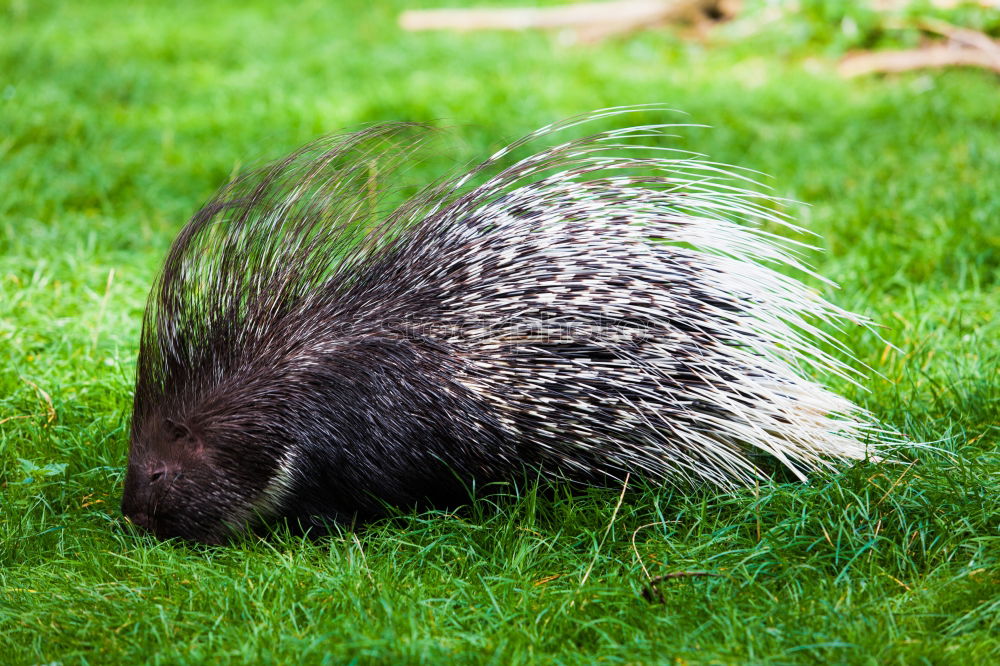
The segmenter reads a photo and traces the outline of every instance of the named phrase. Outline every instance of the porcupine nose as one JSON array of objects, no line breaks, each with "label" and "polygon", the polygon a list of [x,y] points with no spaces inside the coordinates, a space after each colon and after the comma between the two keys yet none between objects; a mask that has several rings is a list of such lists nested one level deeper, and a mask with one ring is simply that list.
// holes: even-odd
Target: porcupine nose
[{"label": "porcupine nose", "polygon": [[129,516],[129,520],[136,525],[147,530],[152,530],[152,523],[148,514],[143,511],[137,511],[127,515]]},{"label": "porcupine nose", "polygon": [[122,503],[122,511],[133,524],[151,531],[155,525],[148,507],[168,489],[172,481],[181,475],[179,466],[158,462],[150,465],[131,470],[126,479],[126,485]]},{"label": "porcupine nose", "polygon": [[149,514],[144,508],[147,504],[146,500],[139,497],[138,491],[127,482],[125,492],[122,499],[121,508],[123,515],[132,523],[147,530],[151,528],[151,522]]}]

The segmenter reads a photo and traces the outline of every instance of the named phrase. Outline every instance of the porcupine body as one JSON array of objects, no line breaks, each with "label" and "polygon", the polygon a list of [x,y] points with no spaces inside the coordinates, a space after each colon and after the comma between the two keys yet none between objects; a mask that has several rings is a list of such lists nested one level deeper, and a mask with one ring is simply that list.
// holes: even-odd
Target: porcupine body
[{"label": "porcupine body", "polygon": [[826,302],[774,268],[804,269],[791,249],[757,226],[760,220],[787,225],[766,196],[742,188],[735,173],[690,154],[643,145],[668,131],[666,124],[630,127],[571,141],[514,162],[510,152],[566,126],[630,111],[611,110],[539,130],[459,178],[443,182],[388,210],[381,182],[410,158],[427,130],[404,124],[379,126],[322,141],[228,185],[190,221],[173,245],[147,306],[140,348],[123,512],[159,536],[219,543],[236,531],[283,519],[305,528],[377,517],[389,506],[445,506],[466,501],[472,488],[513,478],[527,468],[555,478],[602,484],[629,474],[656,482],[690,481],[731,488],[767,477],[757,459],[769,457],[798,476],[845,459],[862,459],[880,431],[866,412],[806,377],[810,369],[852,376],[851,367],[818,349],[819,322],[867,323]]}]

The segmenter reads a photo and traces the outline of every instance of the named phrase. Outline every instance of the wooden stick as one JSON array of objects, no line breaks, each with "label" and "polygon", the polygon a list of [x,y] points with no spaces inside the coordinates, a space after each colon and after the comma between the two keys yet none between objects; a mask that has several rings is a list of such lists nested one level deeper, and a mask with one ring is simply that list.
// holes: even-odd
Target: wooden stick
[{"label": "wooden stick", "polygon": [[939,68],[953,66],[970,66],[988,69],[1000,73],[1000,60],[992,53],[977,49],[956,48],[944,45],[936,45],[920,49],[896,51],[882,51],[850,55],[841,61],[838,69],[841,75],[849,78],[876,73],[895,73],[927,68]]},{"label": "wooden stick", "polygon": [[580,3],[546,8],[507,8],[406,10],[400,16],[400,26],[409,31],[443,29],[463,31],[492,29],[509,30],[566,28],[590,28],[604,24],[612,24],[642,26],[654,23],[692,19],[717,4],[717,0],[616,0],[607,2]]},{"label": "wooden stick", "polygon": [[943,20],[931,19],[923,19],[917,23],[920,28],[929,32],[933,32],[946,37],[954,43],[959,45],[977,49],[987,53],[991,53],[1000,58],[1000,44],[981,31],[956,26]]},{"label": "wooden stick", "polygon": [[[940,9],[951,9],[961,5],[976,6],[984,8],[1000,8],[1000,0],[930,0],[930,6]],[[894,11],[906,8],[916,3],[916,0],[873,0],[870,3],[871,7],[877,11]]]}]

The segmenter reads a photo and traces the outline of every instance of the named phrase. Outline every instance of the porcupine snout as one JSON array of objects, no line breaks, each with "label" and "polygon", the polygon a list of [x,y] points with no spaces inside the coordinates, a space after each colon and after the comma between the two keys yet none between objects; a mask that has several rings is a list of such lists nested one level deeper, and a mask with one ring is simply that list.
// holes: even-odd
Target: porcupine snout
[{"label": "porcupine snout", "polygon": [[170,494],[172,486],[184,478],[183,464],[177,458],[171,459],[148,449],[144,455],[138,456],[130,464],[127,470],[121,510],[135,525],[158,534],[157,518],[161,519],[170,512]]},{"label": "porcupine snout", "polygon": [[[163,539],[178,536],[210,543],[219,542],[222,538],[211,529],[219,522],[220,515],[240,516],[236,505],[242,506],[241,502],[235,501],[227,491],[225,476],[206,453],[203,438],[186,427],[169,420],[157,427],[150,427],[135,435],[135,444],[126,473],[121,511],[133,523]],[[153,418],[154,426],[160,420]]]},{"label": "porcupine snout", "polygon": [[182,477],[183,473],[180,464],[157,460],[148,460],[138,464],[135,469],[130,469],[128,475],[122,502],[122,511],[134,524],[147,530],[155,532],[153,517],[154,508],[160,505],[172,482]]}]

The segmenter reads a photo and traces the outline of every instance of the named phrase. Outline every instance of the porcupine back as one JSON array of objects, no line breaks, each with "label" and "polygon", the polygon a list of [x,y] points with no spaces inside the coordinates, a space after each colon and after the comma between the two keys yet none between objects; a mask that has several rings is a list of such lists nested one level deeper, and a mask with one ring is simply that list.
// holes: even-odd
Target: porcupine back
[{"label": "porcupine back", "polygon": [[[838,309],[777,269],[806,272],[792,245],[761,229],[761,221],[793,228],[768,197],[746,188],[739,172],[661,145],[671,125],[629,127],[563,143],[507,165],[514,149],[578,123],[631,112],[613,109],[540,129],[455,180],[444,181],[386,212],[383,181],[416,153],[428,130],[405,124],[385,125],[321,141],[279,163],[236,180],[195,216],[175,243],[148,304],[138,365],[129,476],[155,532],[203,537],[203,524],[252,522],[252,515],[337,518],[378,515],[382,502],[446,501],[467,486],[511,477],[526,465],[558,477],[598,483],[632,473],[654,481],[688,480],[732,487],[767,477],[758,458],[771,456],[798,476],[843,459],[863,459],[878,428],[865,411],[808,378],[812,372],[859,378],[849,365],[820,350],[817,341],[840,347],[819,324],[868,324],[863,318]],[[194,449],[222,470],[239,467],[243,472],[206,477],[190,492],[171,484],[181,519],[149,517],[162,500],[144,495],[143,473],[155,476],[165,457],[181,460]],[[201,490],[218,499],[215,509],[183,495]],[[191,472],[191,460],[166,466]]]}]

